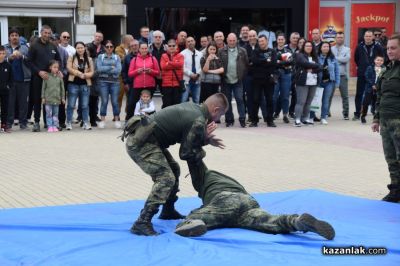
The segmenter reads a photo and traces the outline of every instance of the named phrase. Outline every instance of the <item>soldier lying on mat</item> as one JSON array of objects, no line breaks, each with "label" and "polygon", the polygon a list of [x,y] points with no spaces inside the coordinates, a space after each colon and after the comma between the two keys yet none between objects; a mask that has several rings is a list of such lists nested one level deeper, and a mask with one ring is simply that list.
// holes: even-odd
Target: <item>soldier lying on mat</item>
[{"label": "soldier lying on mat", "polygon": [[205,234],[208,230],[218,228],[243,228],[271,234],[284,234],[297,231],[301,231],[306,232],[310,231],[316,233],[329,240],[333,239],[335,235],[335,231],[329,223],[317,219],[309,214],[305,213],[300,216],[296,214],[288,215],[272,215],[261,209],[257,201],[246,191],[242,185],[232,178],[216,171],[208,170],[202,160],[192,162],[188,162],[192,183],[203,203],[201,207],[192,211],[185,220],[177,225],[175,232],[182,236],[199,236]]}]

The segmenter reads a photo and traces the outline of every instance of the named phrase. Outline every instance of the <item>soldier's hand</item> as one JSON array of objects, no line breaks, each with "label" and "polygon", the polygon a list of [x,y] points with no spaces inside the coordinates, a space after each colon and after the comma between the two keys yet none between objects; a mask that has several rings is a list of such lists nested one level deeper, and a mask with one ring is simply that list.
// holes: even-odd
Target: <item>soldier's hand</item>
[{"label": "soldier's hand", "polygon": [[209,138],[213,132],[214,132],[217,127],[217,124],[213,121],[207,125],[207,138]]},{"label": "soldier's hand", "polygon": [[216,136],[215,135],[211,135],[209,138],[209,144],[215,147],[217,147],[221,149],[224,149],[226,146],[223,144],[222,139],[216,138]]},{"label": "soldier's hand", "polygon": [[375,122],[373,124],[372,122],[371,128],[373,132],[375,132],[379,133],[380,129],[380,127],[379,123]]}]

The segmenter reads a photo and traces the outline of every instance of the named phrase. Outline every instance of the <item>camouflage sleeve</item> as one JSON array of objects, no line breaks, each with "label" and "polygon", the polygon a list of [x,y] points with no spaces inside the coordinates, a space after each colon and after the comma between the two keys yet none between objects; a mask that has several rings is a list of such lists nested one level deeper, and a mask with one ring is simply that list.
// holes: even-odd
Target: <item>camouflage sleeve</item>
[{"label": "camouflage sleeve", "polygon": [[375,113],[373,118],[373,122],[375,123],[379,123],[380,116],[379,113],[380,106],[381,92],[382,79],[380,78],[378,78],[376,86],[377,87],[377,91],[376,93],[377,97],[375,105]]},{"label": "camouflage sleeve", "polygon": [[179,152],[180,159],[190,161],[198,161],[205,157],[206,153],[201,147],[205,145],[206,123],[204,118],[197,118],[194,122],[191,128],[186,137],[182,140]]},{"label": "camouflage sleeve", "polygon": [[204,183],[204,179],[207,169],[207,168],[203,161],[199,160],[200,161],[188,161],[188,166],[191,177],[193,188],[198,192],[200,197],[203,187]]}]

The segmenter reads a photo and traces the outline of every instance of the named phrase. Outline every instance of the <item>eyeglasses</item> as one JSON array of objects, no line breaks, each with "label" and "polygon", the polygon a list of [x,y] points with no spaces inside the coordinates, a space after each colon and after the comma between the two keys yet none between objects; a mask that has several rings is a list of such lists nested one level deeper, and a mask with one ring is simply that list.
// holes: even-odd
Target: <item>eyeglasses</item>
[{"label": "eyeglasses", "polygon": [[176,47],[176,45],[168,45],[168,47]]},{"label": "eyeglasses", "polygon": [[70,39],[70,36],[62,36],[63,39]]},{"label": "eyeglasses", "polygon": [[381,36],[381,34],[373,34],[376,36]]},{"label": "eyeglasses", "polygon": [[114,47],[115,46],[105,46],[105,48],[110,49]]}]

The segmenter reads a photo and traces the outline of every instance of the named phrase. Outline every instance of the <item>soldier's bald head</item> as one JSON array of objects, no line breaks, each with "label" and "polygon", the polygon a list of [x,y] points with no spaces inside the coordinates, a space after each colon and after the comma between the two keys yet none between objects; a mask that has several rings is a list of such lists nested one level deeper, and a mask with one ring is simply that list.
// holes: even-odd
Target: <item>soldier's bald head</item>
[{"label": "soldier's bald head", "polygon": [[206,105],[211,116],[213,121],[219,121],[221,116],[225,114],[229,107],[229,103],[225,95],[221,93],[217,93],[210,96],[205,100],[204,104]]}]

